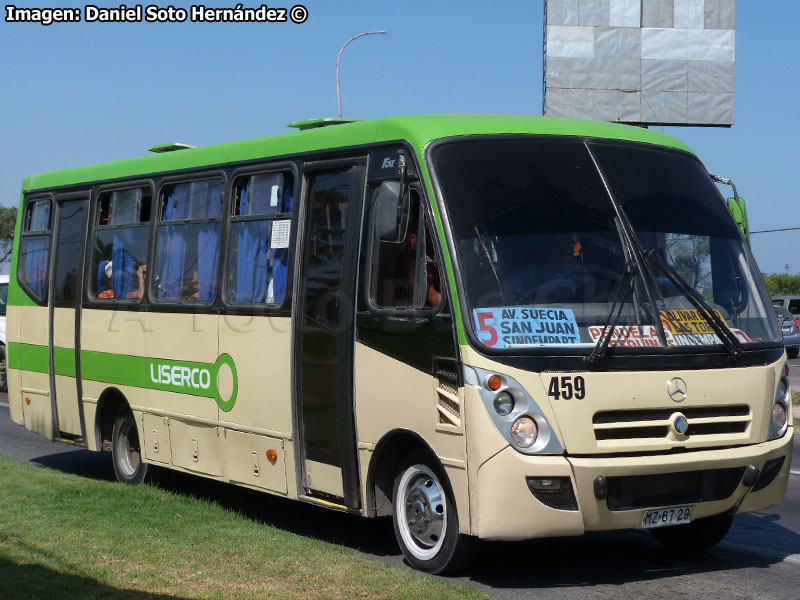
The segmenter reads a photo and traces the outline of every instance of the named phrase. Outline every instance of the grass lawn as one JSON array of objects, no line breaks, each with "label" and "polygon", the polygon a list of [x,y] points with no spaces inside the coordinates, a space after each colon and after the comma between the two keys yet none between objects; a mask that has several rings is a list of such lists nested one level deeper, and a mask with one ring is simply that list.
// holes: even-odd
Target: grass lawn
[{"label": "grass lawn", "polygon": [[264,524],[226,509],[219,504],[150,486],[131,486],[80,477],[23,464],[0,455],[0,598],[132,598],[136,599],[175,598],[487,598],[484,594],[444,581],[387,566],[346,548]]},{"label": "grass lawn", "polygon": [[792,404],[795,406],[800,406],[800,392],[792,392]]}]

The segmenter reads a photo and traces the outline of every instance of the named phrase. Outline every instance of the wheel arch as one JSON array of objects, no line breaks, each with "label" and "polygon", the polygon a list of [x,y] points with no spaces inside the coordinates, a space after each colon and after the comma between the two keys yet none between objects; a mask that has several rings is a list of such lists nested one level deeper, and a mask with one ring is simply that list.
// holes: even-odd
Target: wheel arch
[{"label": "wheel arch", "polygon": [[124,406],[130,407],[126,397],[120,390],[114,387],[110,387],[105,389],[99,397],[96,410],[94,432],[98,450],[111,450],[112,435],[115,418],[120,409]]},{"label": "wheel arch", "polygon": [[366,483],[366,499],[367,513],[369,517],[384,516],[390,516],[392,512],[392,497],[394,482],[399,467],[404,458],[413,452],[423,451],[438,465],[441,476],[446,480],[441,483],[453,489],[443,466],[436,453],[424,438],[417,433],[406,429],[395,429],[386,433],[377,444],[370,460]]}]

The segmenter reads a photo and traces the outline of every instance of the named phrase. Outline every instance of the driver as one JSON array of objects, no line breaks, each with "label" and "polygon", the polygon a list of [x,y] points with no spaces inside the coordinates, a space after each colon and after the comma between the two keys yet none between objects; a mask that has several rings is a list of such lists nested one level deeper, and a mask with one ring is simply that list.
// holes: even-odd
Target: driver
[{"label": "driver", "polygon": [[535,235],[526,249],[520,251],[519,258],[525,261],[523,265],[509,270],[507,277],[509,281],[508,289],[513,290],[513,296],[527,304],[558,304],[573,303],[578,301],[580,267],[583,261],[583,250],[581,241],[575,234],[561,233]]}]

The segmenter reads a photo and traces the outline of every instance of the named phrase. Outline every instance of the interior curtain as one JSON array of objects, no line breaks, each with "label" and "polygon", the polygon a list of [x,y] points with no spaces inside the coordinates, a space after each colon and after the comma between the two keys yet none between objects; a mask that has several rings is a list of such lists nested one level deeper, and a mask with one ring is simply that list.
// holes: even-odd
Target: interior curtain
[{"label": "interior curtain", "polygon": [[[165,225],[158,228],[156,267],[156,273],[159,283],[157,295],[159,299],[176,300],[180,298],[186,276],[184,267],[186,252],[186,241],[183,234],[186,226],[178,225]],[[169,195],[162,210],[162,221],[166,221],[187,218],[189,213],[189,184],[180,184],[175,186]],[[191,279],[193,273],[188,273],[188,278]]]},{"label": "interior curtain", "polygon": [[134,249],[134,242],[133,229],[129,228],[114,230],[112,256],[112,285],[115,298],[128,298],[131,292],[138,290],[138,277],[136,273],[136,261],[132,253]]},{"label": "interior curtain", "polygon": [[[289,252],[288,248],[282,249],[273,249],[273,277],[272,281],[273,287],[273,301],[280,304],[285,298],[288,268]],[[281,212],[288,213],[292,212],[293,196],[293,186],[290,178],[285,186],[281,202]]]},{"label": "interior curtain", "polygon": [[[209,223],[199,227],[197,239],[198,301],[212,301],[215,293],[218,267],[219,245],[219,223]],[[213,180],[202,189],[199,195],[193,194],[192,203],[199,201],[204,203],[200,213],[205,218],[216,218],[221,216],[222,194],[223,188],[221,182]]]},{"label": "interior curtain", "polygon": [[47,279],[47,274],[49,250],[49,236],[36,236],[34,237],[23,237],[21,245],[21,249],[22,279],[34,293],[40,298],[44,297],[45,290]]},{"label": "interior curtain", "polygon": [[248,221],[234,224],[238,230],[237,241],[237,261],[235,301],[245,303],[258,303],[263,302],[266,296],[268,271],[268,255],[269,251],[268,240],[268,221]]}]

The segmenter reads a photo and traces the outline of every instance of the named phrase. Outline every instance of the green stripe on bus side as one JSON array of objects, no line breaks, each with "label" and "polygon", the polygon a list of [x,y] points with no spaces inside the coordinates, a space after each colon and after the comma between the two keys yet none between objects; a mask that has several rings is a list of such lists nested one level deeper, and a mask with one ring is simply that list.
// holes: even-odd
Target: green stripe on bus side
[{"label": "green stripe on bus side", "polygon": [[18,369],[41,373],[49,373],[49,355],[47,346],[24,344],[16,342],[9,342],[7,346],[7,353],[8,367],[14,369]]},{"label": "green stripe on bus side", "polygon": [[[192,395],[214,399],[223,411],[230,411],[235,404],[238,391],[238,375],[234,361],[228,354],[221,354],[214,364],[117,354],[91,351],[81,351],[81,370],[83,379],[105,383]],[[47,346],[11,342],[8,346],[8,368],[44,373],[49,373],[49,355]],[[76,377],[75,349],[56,347],[54,351],[55,374]],[[233,390],[228,398],[222,398],[217,386],[218,374],[223,368],[231,372]]]},{"label": "green stripe on bus side", "polygon": [[54,347],[54,358],[53,356],[55,372],[58,375],[76,378],[75,350],[70,348]]},{"label": "green stripe on bus side", "polygon": [[[41,373],[49,373],[49,355],[47,346],[9,342],[7,349],[8,368],[17,369]],[[54,353],[55,374],[74,378],[76,374],[75,355],[74,349],[55,347]]]}]

